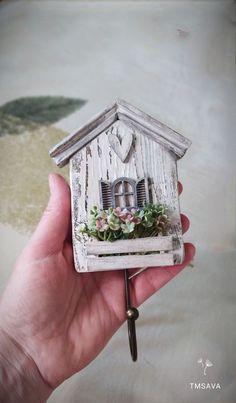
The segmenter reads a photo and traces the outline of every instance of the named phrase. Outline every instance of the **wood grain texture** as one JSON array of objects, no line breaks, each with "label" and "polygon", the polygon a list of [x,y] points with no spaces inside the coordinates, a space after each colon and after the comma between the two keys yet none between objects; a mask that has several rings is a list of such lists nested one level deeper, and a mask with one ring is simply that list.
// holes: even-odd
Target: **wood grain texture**
[{"label": "wood grain texture", "polygon": [[94,241],[87,243],[87,254],[96,254],[98,255],[103,254],[126,253],[153,251],[168,251],[173,250],[173,238],[174,237],[171,236],[155,237],[136,239],[124,240],[120,240],[113,242]]},{"label": "wood grain texture", "polygon": [[126,121],[127,124],[143,131],[143,134],[148,136],[176,154],[177,158],[181,158],[191,144],[190,140],[186,138],[162,123],[128,103],[119,99],[111,106],[107,108],[90,121],[90,122],[68,136],[50,150],[50,155],[54,160],[57,165],[61,167],[68,163],[70,158],[78,151],[95,138],[104,130],[117,120],[121,120]]},{"label": "wood grain texture", "polygon": [[127,158],[133,142],[133,136],[132,129],[127,128],[126,130],[121,131],[120,128],[118,121],[114,122],[112,126],[110,131],[108,131],[108,140],[110,145],[114,152],[115,152],[122,162],[126,162],[125,161]]},{"label": "wood grain texture", "polygon": [[119,256],[97,257],[88,257],[87,262],[87,271],[98,271],[113,270],[129,268],[150,267],[156,267],[169,266],[174,264],[174,260],[173,253],[164,253],[162,254],[139,255],[127,256]]},{"label": "wood grain texture", "polygon": [[[129,155],[128,163],[123,163],[111,147],[108,138],[110,128],[104,131],[70,159],[72,200],[73,210],[73,223],[74,253],[76,270],[81,271],[89,270],[86,264],[86,249],[89,244],[82,236],[79,229],[84,222],[88,222],[90,209],[94,206],[100,206],[99,187],[99,180],[105,180],[112,182],[120,176],[123,176],[137,180],[144,177],[150,178],[150,185],[153,201],[153,203],[160,203],[165,204],[168,208],[168,212],[171,222],[171,226],[168,235],[175,236],[178,242],[175,242],[173,247],[174,261],[179,264],[183,259],[183,245],[179,206],[177,183],[178,182],[176,161],[177,157],[164,146],[160,144],[133,127],[132,132],[134,140]],[[124,131],[131,128],[123,121],[117,121],[115,125],[119,124],[120,130]],[[92,267],[96,270],[95,266]]]},{"label": "wood grain texture", "polygon": [[[105,270],[117,268],[121,268],[121,264],[127,267],[139,267],[151,265],[181,263],[184,257],[184,253],[177,184],[177,159],[181,158],[191,144],[189,140],[162,123],[123,100],[119,100],[99,114],[84,126],[64,139],[50,151],[50,155],[59,167],[70,162],[70,171],[72,206],[72,220],[73,242],[75,266],[77,271],[102,270],[102,263]],[[140,253],[158,251],[162,241],[158,236],[155,240],[140,239],[133,243],[118,241],[114,243],[90,242],[80,231],[81,224],[88,223],[90,210],[94,205],[101,209],[100,190],[101,181],[113,182],[119,177],[126,177],[135,181],[146,178],[152,198],[152,202],[166,205],[171,223],[167,239],[163,240],[164,250],[171,251],[171,254],[131,255],[103,258],[97,256],[103,254],[137,252],[137,246]],[[89,252],[94,254],[93,260],[88,256]],[[117,260],[118,257],[120,262],[118,266]]]}]

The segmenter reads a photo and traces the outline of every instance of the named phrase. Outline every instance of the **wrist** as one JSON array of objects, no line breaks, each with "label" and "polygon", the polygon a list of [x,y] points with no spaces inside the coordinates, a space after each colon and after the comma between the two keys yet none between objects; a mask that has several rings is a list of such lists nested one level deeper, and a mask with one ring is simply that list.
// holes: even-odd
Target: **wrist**
[{"label": "wrist", "polygon": [[2,330],[0,330],[0,402],[4,401],[6,403],[14,402],[21,403],[27,403],[31,402],[38,403],[45,403],[52,392],[52,388],[45,383],[35,363],[25,352],[18,343]]}]

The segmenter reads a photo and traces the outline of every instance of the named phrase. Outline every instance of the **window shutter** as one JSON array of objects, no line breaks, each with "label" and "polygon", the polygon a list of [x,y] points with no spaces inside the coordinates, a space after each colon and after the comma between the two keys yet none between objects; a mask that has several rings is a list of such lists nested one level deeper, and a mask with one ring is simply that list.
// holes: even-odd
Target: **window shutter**
[{"label": "window shutter", "polygon": [[148,179],[146,178],[140,179],[142,180],[137,181],[136,185],[137,203],[137,207],[140,208],[144,207],[145,204],[149,203],[149,196],[148,183]]},{"label": "window shutter", "polygon": [[109,182],[100,180],[100,200],[102,209],[107,210],[108,208],[113,206],[112,198],[111,185]]}]

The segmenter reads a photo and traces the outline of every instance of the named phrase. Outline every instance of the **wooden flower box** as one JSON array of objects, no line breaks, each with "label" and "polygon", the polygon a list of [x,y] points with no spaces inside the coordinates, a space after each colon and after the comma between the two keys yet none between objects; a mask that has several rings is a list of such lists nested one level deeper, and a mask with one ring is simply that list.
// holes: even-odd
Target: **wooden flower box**
[{"label": "wooden flower box", "polygon": [[152,266],[168,266],[174,264],[173,243],[173,236],[165,236],[163,237],[142,238],[138,239],[122,240],[114,242],[91,241],[87,245],[87,271],[116,269],[145,267]]}]

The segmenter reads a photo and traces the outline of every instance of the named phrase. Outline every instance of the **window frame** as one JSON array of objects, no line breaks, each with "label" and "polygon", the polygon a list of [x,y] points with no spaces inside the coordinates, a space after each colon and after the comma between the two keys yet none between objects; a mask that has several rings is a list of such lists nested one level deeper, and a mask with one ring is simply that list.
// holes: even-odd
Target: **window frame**
[{"label": "window frame", "polygon": [[[131,178],[125,177],[120,177],[111,182],[104,180],[99,180],[100,205],[103,210],[107,209],[110,207],[115,208],[115,196],[122,196],[124,197],[130,195],[134,195],[135,206],[131,206],[121,207],[121,209],[127,208],[128,209],[135,208],[139,208],[143,207],[139,205],[139,197],[137,189],[139,184],[143,181],[144,183],[145,203],[149,203],[151,201],[150,188],[149,189],[150,182],[149,178],[145,177],[136,180]],[[124,196],[122,193],[115,193],[115,188],[117,183],[121,182],[128,182],[131,186],[134,192],[124,192]],[[111,202],[111,206],[108,206],[107,202]]]},{"label": "window frame", "polygon": [[[124,209],[127,208],[127,209],[136,208],[137,202],[137,197],[136,184],[137,182],[133,179],[126,177],[121,177],[119,178],[118,178],[114,181],[113,182],[111,186],[112,198],[112,200],[114,208],[119,207],[121,206],[116,206],[116,198],[117,196],[121,197],[124,201],[125,203],[126,196],[133,196],[134,204],[135,205],[120,207]],[[118,184],[121,183],[122,188],[122,192],[116,193],[115,190],[117,184]],[[125,182],[129,184],[131,186],[132,190],[131,192],[126,192],[125,189]]]}]

